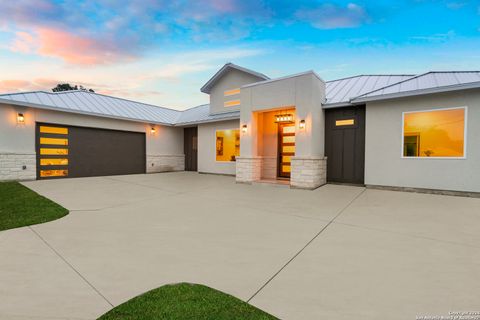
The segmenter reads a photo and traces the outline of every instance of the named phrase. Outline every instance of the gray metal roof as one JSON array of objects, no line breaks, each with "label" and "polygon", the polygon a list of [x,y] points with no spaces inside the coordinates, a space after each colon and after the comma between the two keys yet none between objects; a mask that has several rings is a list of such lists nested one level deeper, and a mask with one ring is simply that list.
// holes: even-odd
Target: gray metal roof
[{"label": "gray metal roof", "polygon": [[[90,115],[156,124],[185,126],[194,124],[228,120],[241,118],[239,111],[211,115],[208,104],[181,111],[90,92],[77,90],[78,91],[54,92],[37,91],[20,93],[0,94],[0,103],[16,105]],[[330,108],[349,105],[368,101],[439,92],[472,88],[480,88],[480,71],[468,71],[464,72],[430,72],[416,76],[408,75],[363,75],[326,82],[326,96],[327,100],[323,107]]]},{"label": "gray metal roof", "polygon": [[341,105],[350,104],[350,100],[363,94],[411,78],[415,75],[360,75],[358,76],[350,77],[326,82],[326,100],[325,107],[333,107]]},{"label": "gray metal roof", "polygon": [[52,92],[36,91],[32,92],[5,94],[0,95],[0,102],[44,109],[50,109],[68,112],[128,120],[171,125],[175,123],[181,115],[181,111],[165,108],[143,103],[128,100],[85,91],[70,91],[54,93]]},{"label": "gray metal roof", "polygon": [[267,76],[263,74],[231,63],[227,63],[200,89],[201,92],[209,94],[212,88],[219,79],[231,69],[235,69],[255,76],[262,80],[267,80],[271,79]]},{"label": "gray metal roof", "polygon": [[240,119],[240,111],[236,111],[232,112],[216,114],[210,114],[210,109],[208,104],[203,105],[188,109],[182,112],[180,117],[174,125],[179,125],[183,126],[191,124],[212,122],[236,119]]},{"label": "gray metal roof", "polygon": [[352,102],[363,102],[377,100],[389,99],[409,96],[443,92],[473,88],[480,88],[480,71],[456,71],[454,72],[428,72],[399,82],[388,86],[367,92],[353,99]]}]

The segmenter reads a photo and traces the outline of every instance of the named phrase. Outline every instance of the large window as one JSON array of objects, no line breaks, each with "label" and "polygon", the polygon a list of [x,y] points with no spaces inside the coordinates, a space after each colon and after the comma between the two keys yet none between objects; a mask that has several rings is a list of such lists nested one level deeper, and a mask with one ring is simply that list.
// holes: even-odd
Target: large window
[{"label": "large window", "polygon": [[465,157],[466,107],[461,108],[441,109],[426,111],[404,113],[403,124],[403,156],[407,157],[454,158],[461,158]]},{"label": "large window", "polygon": [[225,162],[235,161],[237,156],[239,156],[240,152],[240,129],[230,129],[228,130],[222,130],[216,131],[216,161],[220,161]]}]

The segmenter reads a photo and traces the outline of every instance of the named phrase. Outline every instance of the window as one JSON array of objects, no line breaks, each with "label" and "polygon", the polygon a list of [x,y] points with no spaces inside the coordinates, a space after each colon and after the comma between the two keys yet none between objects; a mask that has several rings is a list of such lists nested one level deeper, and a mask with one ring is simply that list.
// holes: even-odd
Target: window
[{"label": "window", "polygon": [[436,158],[460,158],[465,157],[465,131],[466,107],[456,108],[404,113],[403,120],[403,157],[416,157],[421,158],[425,157]]},{"label": "window", "polygon": [[68,144],[68,139],[56,138],[52,138],[40,137],[40,144],[58,145],[62,145],[67,146]]},{"label": "window", "polygon": [[44,158],[40,159],[40,165],[42,166],[61,165],[68,165],[68,159],[64,158]]},{"label": "window", "polygon": [[228,96],[240,94],[240,90],[241,89],[237,88],[235,89],[224,91],[224,96]]},{"label": "window", "polygon": [[40,172],[40,176],[43,177],[63,177],[68,176],[68,170],[41,170]]},{"label": "window", "polygon": [[40,130],[38,130],[42,133],[60,134],[68,134],[68,128],[52,127],[44,126],[40,126]]},{"label": "window", "polygon": [[231,107],[240,105],[240,100],[230,100],[232,101],[228,101],[224,102],[224,107]]},{"label": "window", "polygon": [[48,148],[40,148],[40,155],[68,155],[68,149],[64,149]]},{"label": "window", "polygon": [[240,129],[231,129],[229,130],[222,130],[216,131],[216,161],[227,162],[235,161],[237,156],[239,156],[240,152]]},{"label": "window", "polygon": [[346,119],[344,120],[336,120],[336,121],[335,125],[338,126],[347,126],[354,125],[355,123],[354,119]]}]

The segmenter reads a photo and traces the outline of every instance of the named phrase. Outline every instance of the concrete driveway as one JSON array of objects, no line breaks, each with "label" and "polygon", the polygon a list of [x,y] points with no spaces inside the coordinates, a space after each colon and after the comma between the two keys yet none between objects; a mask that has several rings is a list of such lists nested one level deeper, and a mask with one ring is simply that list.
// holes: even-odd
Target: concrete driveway
[{"label": "concrete driveway", "polygon": [[24,184],[70,209],[71,213],[64,218],[50,223],[0,232],[0,319],[94,319],[115,306],[141,293],[164,284],[178,282],[201,283],[234,295],[283,319],[413,319],[417,316],[447,315],[451,311],[480,311],[480,199],[373,190],[356,187],[328,185],[313,191],[292,190],[268,185],[236,185],[233,178],[192,173],[159,174],[39,181]]}]

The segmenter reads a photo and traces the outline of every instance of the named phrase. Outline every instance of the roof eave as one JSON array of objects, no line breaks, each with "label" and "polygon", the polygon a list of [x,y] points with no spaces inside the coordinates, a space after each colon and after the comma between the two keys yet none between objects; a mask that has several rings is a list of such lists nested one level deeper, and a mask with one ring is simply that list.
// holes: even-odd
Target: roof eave
[{"label": "roof eave", "polygon": [[126,117],[116,116],[103,114],[92,112],[87,112],[79,110],[76,110],[58,107],[52,107],[45,105],[38,104],[26,102],[16,101],[11,100],[7,99],[0,99],[0,104],[19,106],[26,107],[55,111],[78,114],[83,115],[100,117],[105,118],[121,120],[140,123],[146,123],[160,125],[169,126],[173,126],[174,123],[161,122],[144,119],[145,120],[139,119],[134,119]]},{"label": "roof eave", "polygon": [[446,92],[456,91],[470,89],[480,88],[480,82],[473,82],[471,83],[454,85],[450,86],[432,88],[417,90],[396,93],[380,95],[368,97],[358,97],[351,100],[351,103],[357,103],[377,101],[385,100],[394,99],[413,96],[417,96],[431,94]]},{"label": "roof eave", "polygon": [[184,122],[178,123],[176,123],[172,126],[179,127],[187,126],[191,125],[202,124],[218,122],[234,120],[240,120],[240,115],[236,116],[233,116],[224,118],[216,119],[211,119],[196,121]]}]

